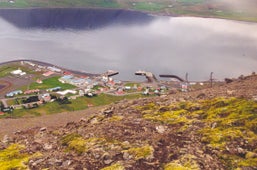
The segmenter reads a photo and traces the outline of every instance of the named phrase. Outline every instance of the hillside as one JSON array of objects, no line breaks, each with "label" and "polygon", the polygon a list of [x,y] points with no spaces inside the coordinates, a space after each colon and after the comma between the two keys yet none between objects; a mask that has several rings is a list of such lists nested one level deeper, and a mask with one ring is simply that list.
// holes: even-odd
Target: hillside
[{"label": "hillside", "polygon": [[66,7],[81,7],[114,8],[136,10],[140,11],[144,11],[156,14],[168,15],[179,16],[193,16],[208,17],[223,18],[256,22],[257,14],[256,9],[257,5],[254,0],[243,0],[245,1],[237,0],[174,0],[161,0],[163,1],[155,0],[75,0],[71,1],[67,0],[4,0],[0,2],[0,8],[35,8],[39,7],[43,8]]},{"label": "hillside", "polygon": [[256,100],[257,90],[257,76],[253,75],[234,80],[231,83],[186,93],[172,94],[165,96],[132,100],[125,100],[107,106],[89,116],[85,115],[77,122],[72,122],[60,127],[37,127],[17,132],[13,135],[5,136],[0,144],[0,168],[5,169],[54,169],[102,169],[109,170],[138,169],[142,170],[159,169],[171,170],[176,169],[234,169],[238,168],[250,170],[257,168],[257,104]]}]

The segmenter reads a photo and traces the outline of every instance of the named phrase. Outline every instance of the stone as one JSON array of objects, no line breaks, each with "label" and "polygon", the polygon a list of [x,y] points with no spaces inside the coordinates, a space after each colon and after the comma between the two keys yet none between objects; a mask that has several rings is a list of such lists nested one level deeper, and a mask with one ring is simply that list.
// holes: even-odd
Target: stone
[{"label": "stone", "polygon": [[65,169],[66,168],[72,164],[72,161],[71,160],[67,160],[63,162],[62,165]]},{"label": "stone", "polygon": [[243,148],[239,147],[238,146],[237,151],[239,154],[245,154],[246,152]]},{"label": "stone", "polygon": [[157,126],[156,125],[156,129],[158,133],[162,134],[166,131],[166,127],[165,127],[161,125]]},{"label": "stone", "polygon": [[47,127],[44,127],[40,128],[40,131],[42,132],[47,130]]},{"label": "stone", "polygon": [[50,144],[45,143],[43,146],[43,149],[46,150],[50,150],[54,147]]},{"label": "stone", "polygon": [[104,164],[108,165],[112,163],[114,161],[110,159],[106,159],[108,160],[104,160]]},{"label": "stone", "polygon": [[103,114],[108,117],[111,117],[113,113],[113,108],[106,110],[103,111]]},{"label": "stone", "polygon": [[39,159],[33,162],[32,160],[29,162],[33,164],[30,164],[34,167],[41,163],[42,162],[46,161],[43,159]]},{"label": "stone", "polygon": [[91,125],[92,124],[94,124],[98,123],[98,122],[97,118],[94,118],[90,120]]},{"label": "stone", "polygon": [[88,121],[84,118],[82,118],[81,117],[80,122],[86,122]]},{"label": "stone", "polygon": [[126,160],[130,160],[132,158],[132,154],[131,156],[128,152],[124,152],[123,155],[123,159]]},{"label": "stone", "polygon": [[213,129],[217,126],[217,123],[215,121],[211,126],[212,130]]},{"label": "stone", "polygon": [[9,136],[7,135],[6,134],[3,138],[2,142],[5,144],[9,143]]}]

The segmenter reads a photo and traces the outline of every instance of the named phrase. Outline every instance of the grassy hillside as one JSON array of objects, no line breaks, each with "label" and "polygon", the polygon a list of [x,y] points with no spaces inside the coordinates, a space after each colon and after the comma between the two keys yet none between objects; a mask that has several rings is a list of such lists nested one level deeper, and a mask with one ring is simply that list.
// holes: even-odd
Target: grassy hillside
[{"label": "grassy hillside", "polygon": [[232,2],[229,2],[221,0],[161,0],[163,1],[157,0],[71,0],[73,1],[67,0],[14,0],[12,1],[4,0],[0,2],[0,7],[5,8],[20,8],[43,7],[89,7],[112,8],[116,8],[129,9],[143,11],[160,14],[169,15],[179,15],[207,17],[212,17],[234,19],[238,20],[253,21],[257,22],[257,12],[255,9],[257,8],[257,4],[250,0],[243,0],[245,1],[236,0]]}]

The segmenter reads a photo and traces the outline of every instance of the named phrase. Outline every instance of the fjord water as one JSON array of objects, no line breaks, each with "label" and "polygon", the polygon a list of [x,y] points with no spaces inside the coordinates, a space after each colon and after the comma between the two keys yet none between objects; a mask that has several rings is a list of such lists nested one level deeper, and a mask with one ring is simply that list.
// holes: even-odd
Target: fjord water
[{"label": "fjord water", "polygon": [[123,80],[129,79],[131,80],[135,79],[134,72],[140,69],[150,71],[156,74],[175,74],[183,77],[188,71],[190,80],[207,80],[209,76],[210,72],[214,72],[215,78],[222,79],[225,77],[237,77],[242,74],[249,74],[257,69],[257,23],[251,23],[218,19],[186,17],[170,17],[152,16],[138,12],[118,10],[74,9],[36,9],[24,10],[0,10],[0,58],[1,62],[10,60],[21,59],[30,59],[39,60],[69,68],[94,73],[100,73],[110,69],[118,70],[120,73],[119,78]]}]

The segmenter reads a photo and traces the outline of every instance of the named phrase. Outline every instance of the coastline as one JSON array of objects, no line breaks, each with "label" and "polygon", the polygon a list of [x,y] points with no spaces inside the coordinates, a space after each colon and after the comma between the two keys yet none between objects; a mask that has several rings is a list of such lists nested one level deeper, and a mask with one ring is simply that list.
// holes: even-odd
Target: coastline
[{"label": "coastline", "polygon": [[75,74],[80,75],[84,76],[82,75],[91,76],[97,76],[100,74],[90,73],[89,73],[82,71],[77,70],[69,69],[56,65],[42,61],[35,60],[31,59],[16,59],[18,60],[14,60],[3,62],[0,63],[0,66],[7,64],[11,64],[12,63],[24,61],[31,62],[42,65],[47,66],[59,68],[62,70],[74,73]]}]

